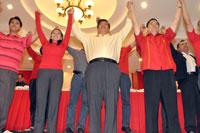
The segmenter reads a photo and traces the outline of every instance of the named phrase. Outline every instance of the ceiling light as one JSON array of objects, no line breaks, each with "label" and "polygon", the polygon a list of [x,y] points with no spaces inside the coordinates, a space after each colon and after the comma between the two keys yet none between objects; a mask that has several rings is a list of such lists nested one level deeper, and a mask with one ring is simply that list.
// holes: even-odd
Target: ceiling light
[{"label": "ceiling light", "polygon": [[70,64],[69,66],[68,64],[67,68],[71,68]]},{"label": "ceiling light", "polygon": [[30,57],[28,57],[28,60],[32,60],[32,58]]},{"label": "ceiling light", "polygon": [[140,61],[138,62],[142,62],[142,58],[137,59]]},{"label": "ceiling light", "polygon": [[146,7],[147,9],[147,3],[148,2],[145,1],[141,2],[141,7],[145,9]]},{"label": "ceiling light", "polygon": [[[82,0],[72,0],[74,1],[70,0],[54,0],[57,5],[57,7],[56,12],[57,12],[59,17],[63,17],[67,18],[67,12],[70,8],[74,8],[74,16],[75,20],[77,20],[81,25],[86,18],[91,18],[89,17],[93,16],[94,12],[91,9],[93,5],[94,7],[94,2],[91,0],[87,0],[85,3],[86,7],[84,8],[80,5],[82,5]],[[63,2],[65,1],[65,3]]]},{"label": "ceiling light", "polygon": [[10,4],[8,4],[7,7],[9,10],[13,9],[13,6]]}]

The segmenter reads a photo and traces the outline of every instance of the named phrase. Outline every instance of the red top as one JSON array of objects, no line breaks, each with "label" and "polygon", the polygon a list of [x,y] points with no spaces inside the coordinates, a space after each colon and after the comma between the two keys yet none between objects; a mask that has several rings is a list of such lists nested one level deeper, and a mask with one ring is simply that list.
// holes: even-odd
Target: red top
[{"label": "red top", "polygon": [[46,38],[43,32],[42,31],[40,20],[40,14],[39,12],[35,12],[36,20],[36,24],[37,32],[43,48],[43,54],[42,61],[39,67],[39,69],[62,69],[62,59],[67,48],[70,37],[71,30],[72,26],[72,14],[69,14],[68,21],[67,29],[63,40],[61,44],[59,45],[56,44],[58,43],[49,43],[49,42]]},{"label": "red top", "polygon": [[200,35],[196,34],[194,28],[192,32],[187,32],[188,38],[194,48],[195,53],[197,62],[197,65],[200,66]]},{"label": "red top", "polygon": [[42,56],[38,54],[30,47],[28,47],[27,50],[29,54],[32,58],[34,62],[34,66],[30,77],[30,80],[35,79],[37,78],[37,74],[39,69],[39,66],[42,60]]},{"label": "red top", "polygon": [[175,73],[176,69],[176,66],[173,60],[171,53],[170,47],[170,43],[174,38],[176,35],[172,30],[171,28],[168,28],[165,34],[159,34],[155,35],[149,34],[146,36],[145,37],[141,31],[137,37],[135,34],[136,42],[136,46],[139,47],[137,50],[142,50],[137,52],[141,52],[141,56],[143,60],[141,64],[141,70],[163,70],[173,69]]},{"label": "red top", "polygon": [[129,66],[128,59],[128,55],[132,48],[133,47],[129,46],[127,47],[123,47],[121,48],[120,59],[118,65],[120,69],[120,71],[124,73],[129,74]]},{"label": "red top", "polygon": [[7,34],[9,35],[6,35],[0,32],[0,68],[6,69],[17,72],[19,67],[20,62],[24,49],[25,48],[30,45],[32,44],[32,35],[31,35],[27,37],[21,37],[13,35]]}]

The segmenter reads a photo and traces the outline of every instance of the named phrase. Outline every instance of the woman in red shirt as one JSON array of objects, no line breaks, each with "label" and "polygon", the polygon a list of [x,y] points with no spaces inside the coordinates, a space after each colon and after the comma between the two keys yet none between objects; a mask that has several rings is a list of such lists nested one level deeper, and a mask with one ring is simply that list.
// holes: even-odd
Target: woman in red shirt
[{"label": "woman in red shirt", "polygon": [[43,54],[42,61],[39,67],[38,76],[37,74],[36,91],[36,107],[35,122],[35,127],[34,132],[37,133],[43,133],[45,126],[45,111],[47,103],[48,105],[47,127],[47,132],[52,133],[56,133],[57,114],[59,105],[59,102],[61,90],[63,83],[62,59],[67,48],[70,36],[72,24],[72,14],[73,10],[71,8],[68,12],[68,16],[69,16],[67,28],[64,38],[62,33],[60,29],[56,28],[51,32],[50,38],[48,41],[42,31],[40,20],[40,14],[39,12],[35,12],[37,32],[43,48]]}]

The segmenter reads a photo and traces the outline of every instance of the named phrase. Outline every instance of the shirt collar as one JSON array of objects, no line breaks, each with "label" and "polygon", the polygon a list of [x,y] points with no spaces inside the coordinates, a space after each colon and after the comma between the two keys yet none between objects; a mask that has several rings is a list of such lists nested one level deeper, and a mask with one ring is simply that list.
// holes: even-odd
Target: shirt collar
[{"label": "shirt collar", "polygon": [[95,36],[99,37],[110,36],[112,34],[108,33],[103,36],[102,34],[98,34]]},{"label": "shirt collar", "polygon": [[152,34],[152,33],[148,33],[150,34],[147,34],[147,36],[158,36],[162,34],[158,33],[155,35]]},{"label": "shirt collar", "polygon": [[19,37],[19,35],[15,35],[7,34],[7,36],[14,37]]}]

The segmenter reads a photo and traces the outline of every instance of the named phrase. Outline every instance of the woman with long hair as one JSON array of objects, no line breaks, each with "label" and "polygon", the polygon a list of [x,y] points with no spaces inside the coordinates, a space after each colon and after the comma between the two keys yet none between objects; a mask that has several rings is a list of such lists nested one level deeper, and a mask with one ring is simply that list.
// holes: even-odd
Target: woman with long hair
[{"label": "woman with long hair", "polygon": [[43,54],[42,61],[40,65],[37,77],[36,90],[36,108],[35,123],[35,127],[34,132],[37,133],[43,133],[45,126],[45,111],[47,103],[48,105],[48,109],[47,114],[48,112],[47,121],[47,132],[50,133],[56,133],[57,114],[59,105],[59,101],[62,87],[63,83],[62,59],[67,48],[70,36],[72,25],[72,14],[73,10],[71,8],[68,12],[68,16],[69,16],[67,28],[64,38],[62,33],[60,29],[56,28],[52,30],[49,41],[47,40],[43,32],[42,31],[40,20],[40,13],[37,11],[35,12],[37,32],[43,48]]}]

